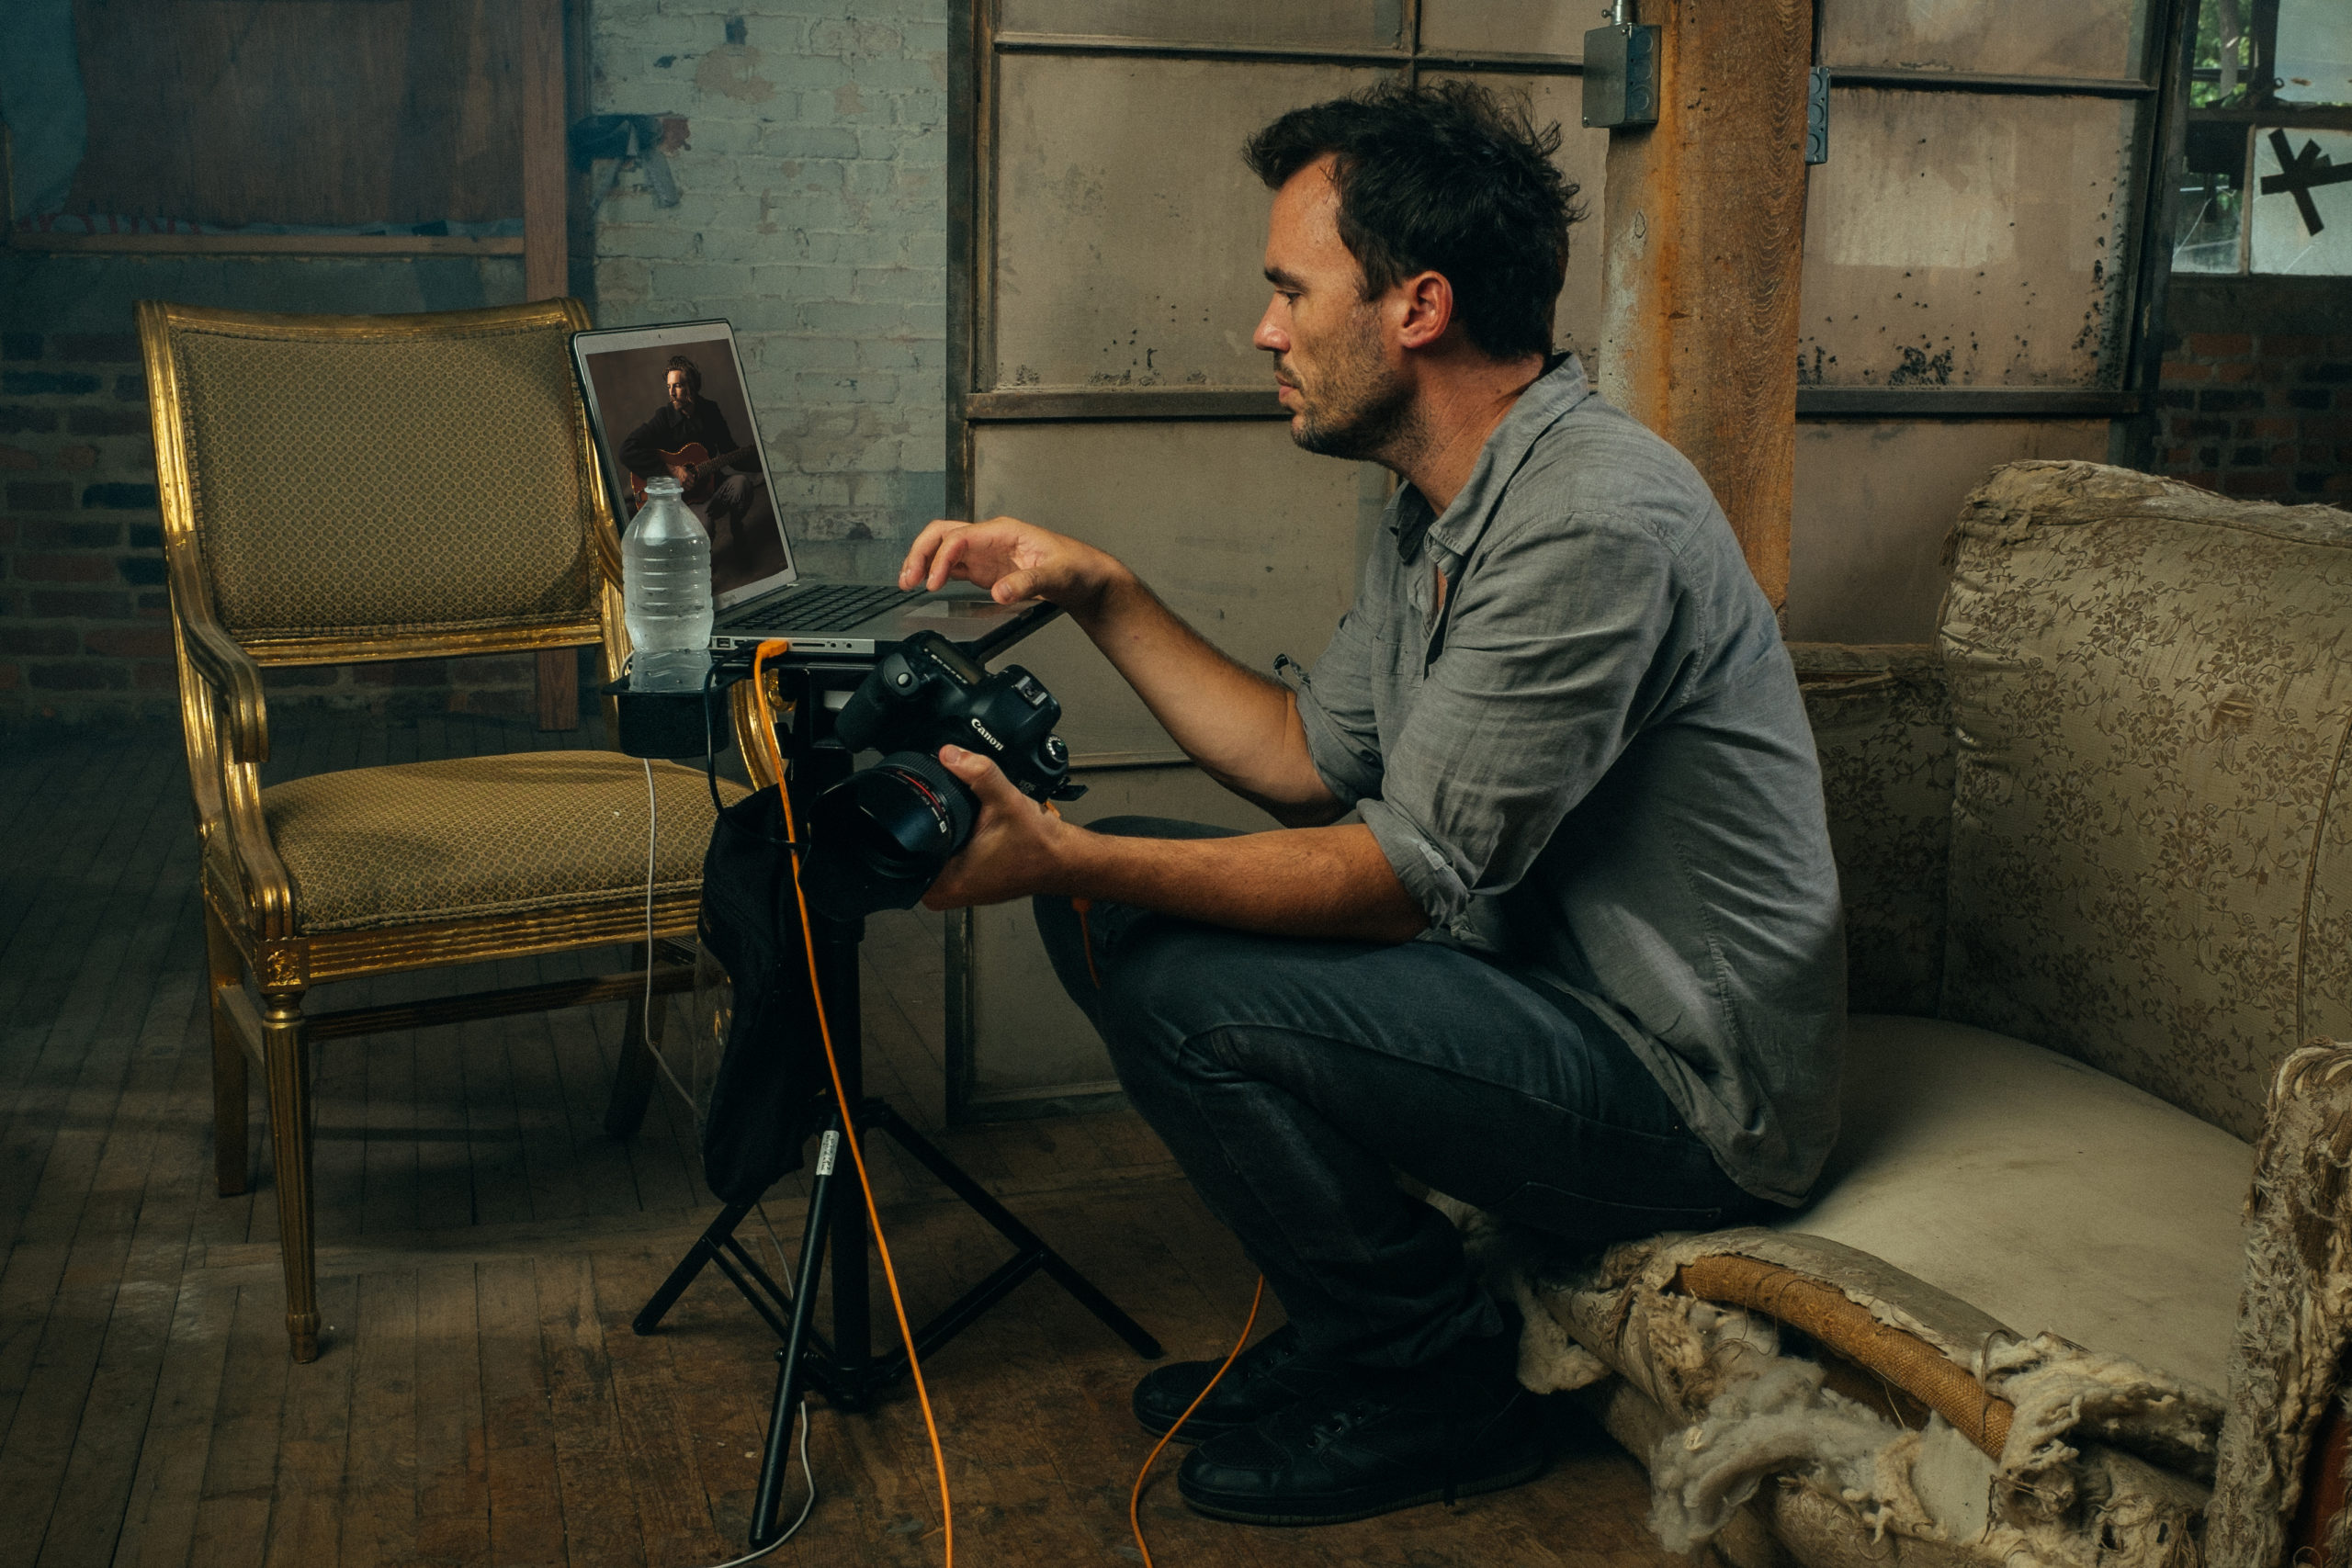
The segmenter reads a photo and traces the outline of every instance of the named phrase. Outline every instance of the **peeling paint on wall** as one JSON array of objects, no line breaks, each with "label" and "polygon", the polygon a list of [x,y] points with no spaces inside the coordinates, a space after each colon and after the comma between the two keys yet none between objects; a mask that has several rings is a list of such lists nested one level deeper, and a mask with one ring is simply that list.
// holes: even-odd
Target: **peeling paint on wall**
[{"label": "peeling paint on wall", "polygon": [[743,17],[729,17],[725,25],[725,42],[702,57],[695,69],[695,83],[700,89],[747,103],[763,102],[775,96],[775,84],[754,73],[762,57],[761,51],[748,43],[748,27]]}]

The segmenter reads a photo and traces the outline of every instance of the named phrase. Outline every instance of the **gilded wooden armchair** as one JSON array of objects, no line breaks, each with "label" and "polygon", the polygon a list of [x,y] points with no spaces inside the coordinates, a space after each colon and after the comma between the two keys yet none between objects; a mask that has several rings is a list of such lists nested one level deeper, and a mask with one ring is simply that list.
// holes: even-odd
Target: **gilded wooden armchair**
[{"label": "gilded wooden armchair", "polygon": [[[388,1007],[306,1014],[305,991],[331,980],[645,940],[649,773],[638,761],[609,751],[540,752],[355,769],[260,787],[257,768],[269,755],[264,667],[487,654],[599,642],[608,680],[625,660],[616,535],[569,361],[568,334],[589,324],[576,300],[408,317],[295,317],[141,303],[138,317],[151,398],[187,753],[199,832],[213,1035],[219,1190],[242,1193],[248,1180],[247,1061],[265,1074],[293,1357],[318,1356],[308,1052],[332,1037],[638,996],[642,972]],[[694,927],[711,806],[697,771],[657,762],[650,774],[661,822],[650,922],[664,946]],[[625,1137],[640,1120],[651,1080],[639,1010],[633,1007],[606,1127]],[[670,947],[655,985],[681,990],[692,974]]]}]

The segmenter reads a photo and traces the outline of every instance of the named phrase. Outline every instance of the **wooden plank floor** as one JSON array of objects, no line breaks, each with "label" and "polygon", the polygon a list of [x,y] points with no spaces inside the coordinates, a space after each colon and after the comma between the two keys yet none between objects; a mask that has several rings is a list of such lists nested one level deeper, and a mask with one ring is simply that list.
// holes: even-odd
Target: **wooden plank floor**
[{"label": "wooden plank floor", "polygon": [[[717,1207],[700,1185],[691,1110],[665,1090],[637,1139],[616,1143],[598,1124],[623,1021],[615,1006],[333,1043],[316,1064],[318,1203],[325,1353],[309,1367],[287,1359],[273,1194],[256,1105],[254,1190],[230,1200],[211,1192],[209,1060],[186,776],[175,736],[11,739],[0,757],[0,1563],[33,1565],[628,1564],[714,1564],[741,1551],[772,1386],[774,1339],[730,1289],[706,1278],[648,1338],[628,1320]],[[938,921],[913,914],[875,920],[865,955],[869,1079],[1182,1357],[1221,1355],[1244,1318],[1253,1274],[1140,1121],[1125,1111],[944,1132]],[[1134,1562],[1126,1492],[1149,1443],[1125,1408],[1140,1363],[1060,1291],[1037,1277],[926,1364],[956,1498],[959,1558],[971,1565]],[[1144,1507],[1160,1564],[1659,1564],[1639,1467],[1562,1412],[1563,1458],[1545,1479],[1510,1494],[1316,1531],[1267,1531],[1195,1518],[1161,1479]],[[821,1497],[803,1534],[769,1562],[937,1563],[939,1504],[915,1402],[903,1393],[866,1416],[814,1408],[809,1446]],[[878,1139],[877,1191],[911,1312],[933,1310],[1007,1255],[994,1235]],[[285,716],[274,728],[273,777],[384,761],[595,742],[458,716],[408,725]],[[625,962],[613,951],[430,977],[440,989],[594,972]],[[770,1196],[771,1253],[796,1243],[804,1188],[795,1177]],[[325,1007],[412,994],[408,978],[314,994]],[[694,1078],[684,1003],[671,1016],[673,1059]]]}]

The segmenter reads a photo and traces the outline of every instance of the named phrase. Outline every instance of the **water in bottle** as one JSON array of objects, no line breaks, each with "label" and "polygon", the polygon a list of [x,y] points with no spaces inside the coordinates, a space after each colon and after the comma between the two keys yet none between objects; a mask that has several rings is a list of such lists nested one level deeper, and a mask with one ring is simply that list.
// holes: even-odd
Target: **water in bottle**
[{"label": "water in bottle", "polygon": [[682,500],[682,487],[675,479],[663,478],[648,480],[646,502],[630,523],[622,540],[625,621],[634,649],[629,685],[635,690],[678,691],[699,689],[707,671],[713,619],[710,540],[702,524]]}]

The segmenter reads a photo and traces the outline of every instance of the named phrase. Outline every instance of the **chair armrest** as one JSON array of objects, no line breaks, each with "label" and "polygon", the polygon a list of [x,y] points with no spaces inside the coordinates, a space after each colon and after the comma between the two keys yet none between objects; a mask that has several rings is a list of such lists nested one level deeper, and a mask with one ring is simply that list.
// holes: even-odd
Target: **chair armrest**
[{"label": "chair armrest", "polygon": [[1947,890],[1955,757],[1948,693],[1940,662],[1931,646],[1856,647],[1792,643],[1792,649],[1821,764],[1830,833],[1847,919],[1849,1005],[1852,1010],[1933,1016],[1940,990],[1947,923]]},{"label": "chair armrest", "polygon": [[187,659],[201,679],[221,700],[226,719],[229,761],[257,764],[267,760],[268,747],[266,704],[260,666],[221,627],[205,618],[182,616],[180,628]]}]

